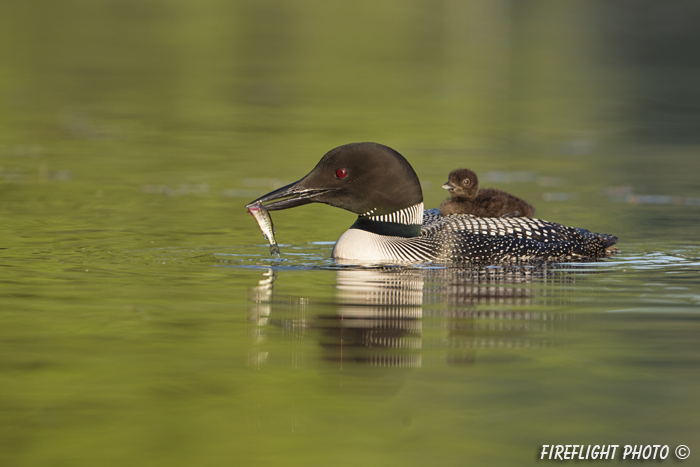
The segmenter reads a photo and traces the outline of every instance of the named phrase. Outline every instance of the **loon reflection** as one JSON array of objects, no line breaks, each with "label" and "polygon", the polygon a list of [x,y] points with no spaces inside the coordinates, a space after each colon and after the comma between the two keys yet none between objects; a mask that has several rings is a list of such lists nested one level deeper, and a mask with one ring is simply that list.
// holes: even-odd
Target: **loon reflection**
[{"label": "loon reflection", "polygon": [[517,311],[517,307],[562,299],[546,297],[546,282],[574,282],[575,276],[561,266],[542,263],[541,265],[484,267],[463,269],[394,267],[367,269],[343,268],[337,270],[336,291],[334,303],[318,303],[303,297],[276,295],[274,288],[275,280],[280,280],[271,269],[266,271],[256,287],[251,288],[251,304],[249,311],[254,349],[249,356],[249,364],[257,367],[269,358],[265,346],[265,328],[271,325],[288,337],[293,337],[289,360],[295,368],[303,368],[309,345],[298,342],[311,336],[319,341],[323,351],[323,358],[329,361],[387,367],[419,367],[428,363],[454,365],[473,364],[477,350],[486,349],[524,349],[550,346],[549,339],[541,337],[542,332],[568,329],[575,325],[580,315],[545,312]]},{"label": "loon reflection", "polygon": [[424,281],[419,269],[346,269],[337,271],[337,307],[333,315],[321,314],[318,318],[323,330],[322,345],[327,351],[326,358],[343,362],[349,361],[377,366],[406,367],[421,367],[423,295]]}]

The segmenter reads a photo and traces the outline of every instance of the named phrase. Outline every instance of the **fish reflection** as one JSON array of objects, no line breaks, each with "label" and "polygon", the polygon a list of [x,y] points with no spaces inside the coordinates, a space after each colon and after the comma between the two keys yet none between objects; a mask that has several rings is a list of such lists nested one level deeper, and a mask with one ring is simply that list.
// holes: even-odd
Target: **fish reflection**
[{"label": "fish reflection", "polygon": [[331,303],[316,303],[308,298],[276,295],[274,291],[275,272],[267,269],[257,286],[251,288],[249,315],[253,327],[251,334],[254,344],[248,364],[258,367],[268,359],[268,353],[262,350],[265,342],[265,328],[271,325],[289,337],[292,367],[302,368],[310,352],[308,337],[316,339],[323,349],[322,359],[340,364],[341,369],[346,364],[414,368],[428,364],[471,365],[476,361],[477,352],[492,349],[520,350],[552,346],[551,331],[562,331],[576,327],[582,316],[555,312],[525,311],[543,303],[555,303],[563,298],[547,298],[547,283],[572,283],[576,277],[560,265],[553,267],[545,263],[540,265],[469,268],[427,268],[393,267],[356,269],[342,268],[336,271],[335,300]]},{"label": "fish reflection", "polygon": [[[255,325],[250,328],[250,336],[255,344],[259,344],[263,342],[265,338],[264,333],[265,327],[268,323],[271,312],[271,304],[275,275],[272,269],[268,269],[263,275],[262,279],[258,281],[258,285],[250,289],[250,296],[249,300],[254,304],[249,307],[248,318]],[[248,365],[257,368],[266,361],[269,354],[265,351],[261,351],[256,345],[248,351]]]}]

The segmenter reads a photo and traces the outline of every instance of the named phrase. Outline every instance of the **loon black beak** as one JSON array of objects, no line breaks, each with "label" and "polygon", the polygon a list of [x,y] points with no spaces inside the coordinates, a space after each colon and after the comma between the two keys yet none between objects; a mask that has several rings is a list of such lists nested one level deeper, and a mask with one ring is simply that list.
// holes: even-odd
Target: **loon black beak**
[{"label": "loon black beak", "polygon": [[329,192],[334,191],[334,189],[311,189],[300,186],[303,179],[275,190],[257,199],[246,205],[246,209],[267,201],[279,200],[263,206],[266,210],[271,211],[286,209],[318,201],[314,198]]},{"label": "loon black beak", "polygon": [[443,188],[449,191],[451,191],[455,189],[455,186],[453,185],[449,182],[448,182],[444,184],[443,183],[442,188]]}]

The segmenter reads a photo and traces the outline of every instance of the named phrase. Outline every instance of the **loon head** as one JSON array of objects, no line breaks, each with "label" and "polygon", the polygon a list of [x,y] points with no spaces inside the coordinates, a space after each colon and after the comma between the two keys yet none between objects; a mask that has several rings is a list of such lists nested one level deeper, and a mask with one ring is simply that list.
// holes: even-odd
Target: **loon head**
[{"label": "loon head", "polygon": [[470,199],[476,197],[478,190],[478,179],[476,175],[472,170],[464,168],[452,170],[448,177],[448,182],[443,185],[442,187],[450,192],[451,198],[466,198]]},{"label": "loon head", "polygon": [[338,147],[325,154],[313,170],[300,180],[271,192],[248,204],[246,207],[272,201],[264,207],[269,211],[285,209],[315,202],[326,204],[353,212],[361,216],[388,214],[421,203],[423,199],[418,177],[406,159],[396,151],[386,146],[375,143],[366,142],[348,144]]}]

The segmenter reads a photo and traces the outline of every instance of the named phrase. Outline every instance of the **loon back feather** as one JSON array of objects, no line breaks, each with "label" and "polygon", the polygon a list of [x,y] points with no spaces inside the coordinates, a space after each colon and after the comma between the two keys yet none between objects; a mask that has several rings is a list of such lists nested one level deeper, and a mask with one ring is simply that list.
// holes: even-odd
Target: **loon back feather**
[{"label": "loon back feather", "polygon": [[594,233],[582,228],[572,228],[563,225],[534,218],[516,217],[483,218],[462,214],[441,217],[438,209],[425,210],[420,236],[431,243],[437,242],[441,247],[438,254],[438,261],[444,262],[528,260],[532,259],[563,260],[604,257],[615,252],[611,247],[617,242],[617,237],[605,234]]}]

